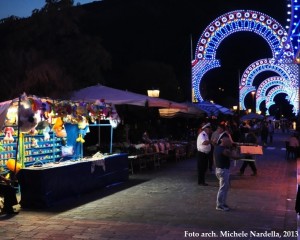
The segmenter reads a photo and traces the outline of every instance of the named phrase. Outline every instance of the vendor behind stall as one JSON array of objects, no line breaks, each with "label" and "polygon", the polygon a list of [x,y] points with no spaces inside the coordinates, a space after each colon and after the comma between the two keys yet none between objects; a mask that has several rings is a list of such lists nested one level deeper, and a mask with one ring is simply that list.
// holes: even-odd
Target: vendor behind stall
[{"label": "vendor behind stall", "polygon": [[146,144],[148,144],[152,143],[152,142],[149,136],[147,131],[146,130],[143,134],[142,138],[142,142]]}]

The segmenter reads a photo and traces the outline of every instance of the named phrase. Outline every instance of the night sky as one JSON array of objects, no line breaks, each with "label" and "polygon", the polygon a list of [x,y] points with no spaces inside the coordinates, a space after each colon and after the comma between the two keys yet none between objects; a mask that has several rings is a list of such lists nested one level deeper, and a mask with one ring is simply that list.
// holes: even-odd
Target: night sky
[{"label": "night sky", "polygon": [[[0,3],[0,19],[2,19],[8,17],[12,15],[19,17],[27,17],[31,15],[33,9],[41,9],[45,4],[45,0],[1,0]],[[98,1],[96,0],[77,0],[73,2],[76,6],[77,3],[84,4],[95,1]],[[100,1],[102,0],[97,0]]]},{"label": "night sky", "polygon": [[[203,31],[214,19],[227,12],[240,9],[260,11],[272,17],[284,26],[287,25],[287,0],[211,0],[207,1],[193,0],[104,0],[100,2],[85,5],[91,12],[91,16],[99,16],[97,24],[101,25],[103,33],[103,44],[113,56],[115,65],[122,64],[126,67],[126,61],[145,60],[157,61],[172,65],[175,70],[177,77],[186,96],[186,100],[190,101],[190,90],[191,58],[194,58],[194,49]],[[225,105],[233,104],[237,106],[238,92],[238,81],[245,68],[258,59],[271,57],[271,51],[266,41],[257,34],[246,32],[240,32],[229,36],[222,42],[217,51],[217,58],[221,60],[221,67],[210,71],[205,75],[201,83],[207,89],[211,89],[208,98],[213,99],[217,103]],[[20,0],[0,0],[0,19],[7,14],[20,15],[20,8],[30,12],[34,8],[39,8],[42,1]],[[25,7],[20,3],[27,4],[35,2],[36,6]],[[259,78],[254,83],[257,87],[260,82]],[[225,92],[218,92],[219,88],[223,88]],[[82,3],[93,1],[78,1]],[[130,85],[127,90],[132,90]]]}]

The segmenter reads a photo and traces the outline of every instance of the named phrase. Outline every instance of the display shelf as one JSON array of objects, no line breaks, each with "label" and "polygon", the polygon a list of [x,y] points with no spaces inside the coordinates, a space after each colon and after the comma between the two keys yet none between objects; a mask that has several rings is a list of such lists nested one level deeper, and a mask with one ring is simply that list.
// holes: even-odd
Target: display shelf
[{"label": "display shelf", "polygon": [[1,152],[0,150],[0,168],[4,170],[5,171],[7,170],[6,165],[6,161],[9,159],[13,158],[13,160],[16,156],[16,152],[17,144],[16,137],[14,141],[15,142],[12,142],[4,140],[5,136],[6,135],[0,135],[0,142],[2,150]]},{"label": "display shelf", "polygon": [[[24,146],[19,146],[18,159],[22,154],[24,161],[24,166],[27,167],[35,164],[35,162],[40,162],[41,164],[58,161],[61,157],[61,150],[62,142],[60,138],[57,138],[53,132],[49,132],[50,139],[46,140],[44,139],[44,135],[40,134],[34,135],[24,134],[23,141],[19,142]],[[0,138],[0,142],[4,150],[0,152],[0,167],[5,171],[7,170],[6,161],[9,159],[16,159],[17,149],[17,138],[18,137],[14,136],[14,142],[9,142],[3,140],[5,136],[1,134]],[[20,148],[24,150],[24,153],[20,152]]]},{"label": "display shelf", "polygon": [[45,140],[43,135],[40,134],[36,135],[25,135],[24,138],[24,152],[25,150],[24,159],[24,163],[26,167],[33,165],[37,162],[38,162],[42,164],[52,162],[54,162],[61,158],[61,139],[56,137],[54,133],[50,132],[49,134],[51,139]]}]

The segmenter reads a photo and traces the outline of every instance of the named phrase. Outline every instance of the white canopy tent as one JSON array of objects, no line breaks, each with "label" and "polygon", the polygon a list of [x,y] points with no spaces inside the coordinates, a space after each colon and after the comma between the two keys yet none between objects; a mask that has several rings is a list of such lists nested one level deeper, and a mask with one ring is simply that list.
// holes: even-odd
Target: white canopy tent
[{"label": "white canopy tent", "polygon": [[184,103],[187,105],[187,109],[181,109],[167,108],[163,108],[159,109],[159,113],[161,117],[166,118],[180,117],[185,118],[200,118],[204,117],[206,112],[192,105],[194,104],[190,103]]},{"label": "white canopy tent", "polygon": [[[174,109],[187,110],[188,106],[184,104],[179,103],[163,99],[154,97],[149,97],[146,95],[139,94],[127,91],[112,88],[98,84],[93,86],[87,87],[71,93],[70,99],[73,101],[96,102],[95,101],[103,99],[106,103],[114,105],[128,105],[155,107],[170,109]],[[100,130],[101,124],[99,124],[98,133],[98,143],[100,146]]]},{"label": "white canopy tent", "polygon": [[103,99],[108,103],[115,105],[120,105],[124,104],[140,106],[145,106],[148,104],[149,107],[159,107],[170,108],[183,109],[187,109],[187,105],[179,103],[159,98],[148,97],[148,96],[127,91],[112,88],[101,85],[95,85],[73,92],[71,96],[71,100],[76,101],[84,101],[88,102]]}]

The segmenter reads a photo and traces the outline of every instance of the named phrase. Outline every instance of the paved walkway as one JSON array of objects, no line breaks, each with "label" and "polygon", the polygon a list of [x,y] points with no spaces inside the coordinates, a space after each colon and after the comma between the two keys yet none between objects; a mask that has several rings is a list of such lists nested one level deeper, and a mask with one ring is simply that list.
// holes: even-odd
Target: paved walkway
[{"label": "paved walkway", "polygon": [[264,155],[257,160],[258,176],[254,177],[250,176],[251,170],[247,168],[244,176],[237,176],[241,162],[233,162],[232,167],[231,187],[228,198],[228,203],[233,210],[226,212],[215,211],[215,205],[218,183],[214,175],[209,173],[206,187],[197,185],[196,159],[192,159],[176,162],[167,163],[159,169],[139,172],[130,176],[130,181],[103,189],[81,197],[67,201],[59,207],[37,211],[21,209],[19,215],[8,217],[0,216],[0,239],[57,239],[61,240],[76,239],[90,239],[105,240],[109,239],[126,240],[219,239],[277,239],[277,235],[284,239],[296,239],[297,227],[297,216],[294,209],[295,204],[297,177],[297,165],[295,160],[285,160],[284,140],[287,138],[288,134],[276,133],[273,145],[265,148]]}]

